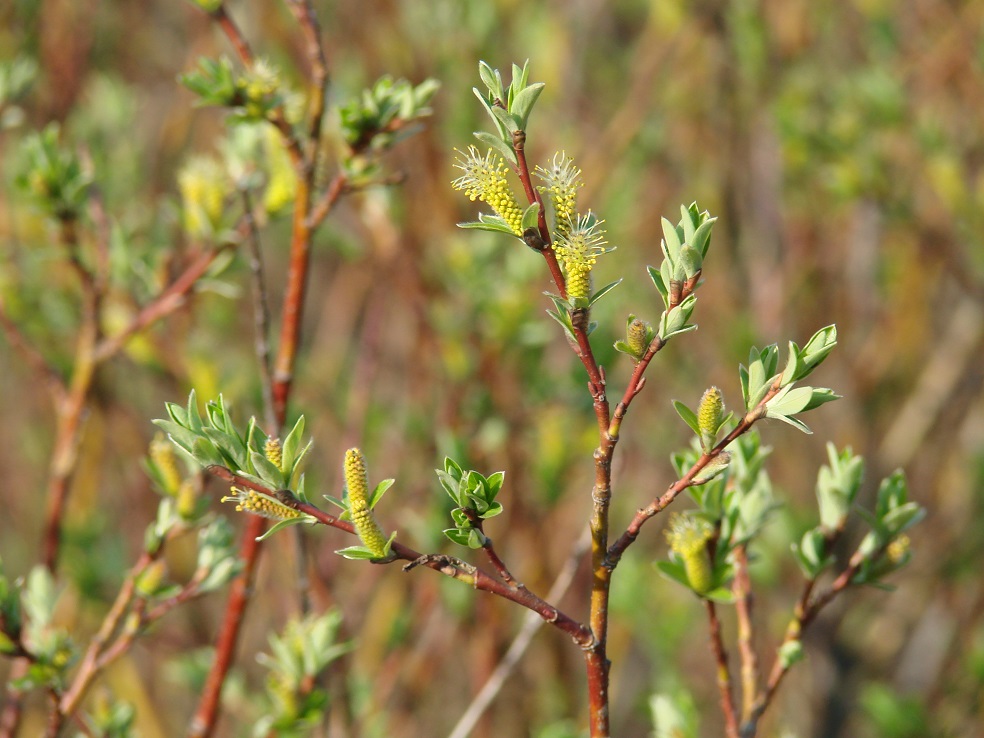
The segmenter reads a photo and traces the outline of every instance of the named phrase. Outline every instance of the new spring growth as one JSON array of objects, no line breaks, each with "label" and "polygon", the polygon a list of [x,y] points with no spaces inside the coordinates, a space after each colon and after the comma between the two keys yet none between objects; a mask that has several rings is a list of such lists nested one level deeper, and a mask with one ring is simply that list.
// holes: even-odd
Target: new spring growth
[{"label": "new spring growth", "polygon": [[713,448],[724,416],[724,405],[721,392],[717,387],[713,386],[704,392],[700,401],[697,414],[698,428],[700,432],[700,440],[703,451],[708,452]]},{"label": "new spring growth", "polygon": [[648,349],[648,341],[650,326],[644,321],[638,318],[633,318],[628,324],[626,330],[626,342],[637,363],[642,358]]},{"label": "new spring growth", "polygon": [[671,550],[682,563],[690,586],[699,595],[707,594],[713,587],[713,571],[707,545],[712,536],[712,528],[707,522],[688,515],[674,514],[671,518],[666,537]]},{"label": "new spring growth", "polygon": [[581,170],[575,166],[572,159],[567,156],[565,152],[560,152],[555,155],[549,168],[536,167],[535,173],[546,185],[538,189],[549,196],[554,212],[554,234],[557,239],[562,239],[569,235],[571,223],[575,221],[578,190],[584,185],[581,179]]},{"label": "new spring growth", "polygon": [[344,462],[344,475],[348,496],[348,507],[355,530],[363,545],[377,558],[384,558],[388,555],[387,547],[388,541],[374,517],[369,504],[369,490],[366,466],[364,457],[358,448],[352,448],[346,451]]},{"label": "new spring growth", "polygon": [[521,237],[523,232],[522,223],[523,211],[519,206],[506,178],[506,169],[504,160],[490,149],[483,158],[476,147],[471,145],[466,152],[458,151],[459,156],[454,167],[462,170],[463,174],[452,182],[452,187],[456,190],[463,191],[471,201],[479,200],[489,205],[497,215],[501,217],[517,236]]},{"label": "new spring growth", "polygon": [[282,448],[279,439],[270,436],[265,442],[264,447],[264,456],[282,472],[283,468]]},{"label": "new spring growth", "polygon": [[568,296],[573,304],[575,300],[586,302],[590,296],[590,274],[599,256],[611,250],[606,248],[605,231],[600,227],[604,221],[596,220],[591,211],[586,215],[577,217],[576,221],[569,221],[566,235],[558,238],[555,244],[555,251],[565,273]]},{"label": "new spring growth", "polygon": [[178,186],[182,202],[185,230],[192,236],[206,236],[216,231],[220,225],[224,208],[226,193],[230,191],[230,182],[226,171],[217,160],[207,157],[193,157],[178,174]]},{"label": "new spring growth", "polygon": [[305,517],[302,513],[284,504],[274,497],[254,490],[231,487],[232,494],[221,498],[221,502],[235,502],[237,512],[246,512],[276,521],[290,520]]},{"label": "new spring growth", "polygon": [[157,433],[151,441],[148,452],[150,460],[158,472],[159,481],[163,492],[169,496],[176,496],[182,483],[182,476],[178,469],[176,455],[173,444],[161,433]]}]

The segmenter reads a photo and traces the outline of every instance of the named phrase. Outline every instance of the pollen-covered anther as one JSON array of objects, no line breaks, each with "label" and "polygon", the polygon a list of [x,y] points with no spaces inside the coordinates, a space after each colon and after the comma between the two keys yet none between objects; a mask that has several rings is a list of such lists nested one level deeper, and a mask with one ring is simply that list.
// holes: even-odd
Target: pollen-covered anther
[{"label": "pollen-covered anther", "polygon": [[461,191],[473,201],[478,200],[485,202],[503,219],[517,236],[522,236],[522,219],[523,213],[507,181],[505,161],[490,149],[483,157],[475,146],[469,146],[467,153],[458,151],[459,155],[455,167],[462,170],[463,174],[452,182],[452,188]]},{"label": "pollen-covered anther", "polygon": [[557,238],[563,238],[570,232],[571,224],[575,220],[578,190],[584,185],[581,179],[581,170],[575,166],[572,159],[564,152],[560,152],[555,155],[549,168],[536,167],[535,174],[546,183],[540,190],[548,195],[554,208],[555,220],[555,234]]},{"label": "pollen-covered anther", "polygon": [[564,270],[567,282],[567,290],[569,297],[577,299],[588,299],[590,291],[590,274],[599,256],[611,250],[604,247],[607,243],[604,237],[604,230],[600,227],[604,221],[598,221],[590,212],[585,216],[580,216],[574,221],[568,221],[569,228],[566,233],[558,238],[555,245],[556,254]]},{"label": "pollen-covered anther", "polygon": [[284,504],[272,496],[261,493],[254,490],[231,487],[232,494],[221,498],[221,502],[236,502],[236,511],[251,513],[259,516],[278,521],[298,518],[302,517],[302,513]]},{"label": "pollen-covered anther", "polygon": [[264,444],[264,454],[268,461],[275,465],[279,470],[283,471],[282,464],[283,460],[282,455],[282,447],[279,439],[272,437],[268,437]]}]

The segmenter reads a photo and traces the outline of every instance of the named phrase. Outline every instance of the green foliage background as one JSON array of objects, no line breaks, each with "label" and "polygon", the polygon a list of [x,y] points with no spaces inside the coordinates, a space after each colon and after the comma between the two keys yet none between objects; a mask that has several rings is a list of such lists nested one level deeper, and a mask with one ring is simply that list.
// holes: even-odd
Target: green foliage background
[{"label": "green foliage background", "polygon": [[[654,321],[661,310],[644,268],[659,261],[659,217],[694,199],[719,217],[696,318],[701,328],[661,352],[626,422],[615,475],[614,520],[623,522],[673,479],[668,454],[689,438],[669,399],[694,403],[708,384],[720,385],[730,408],[740,403],[736,368],[750,345],[806,339],[819,327],[836,321],[841,342],[817,376],[847,398],[810,416],[813,438],[767,424],[764,439],[776,448],[769,470],[788,502],[757,562],[759,626],[778,639],[799,578],[787,541],[810,524],[816,468],[824,461],[823,438],[852,447],[869,462],[863,502],[869,505],[878,479],[902,465],[929,517],[913,534],[916,555],[894,594],[855,591],[824,616],[806,639],[808,661],[795,669],[764,732],[805,736],[971,736],[984,718],[984,594],[978,570],[984,551],[984,247],[984,4],[972,2],[866,0],[820,4],[809,0],[497,2],[342,0],[318,3],[331,67],[333,100],[344,100],[382,74],[443,81],[428,129],[389,157],[406,182],[344,200],[318,238],[295,402],[315,439],[307,486],[338,495],[343,449],[361,444],[373,479],[398,479],[378,516],[422,551],[441,547],[447,505],[432,472],[448,452],[479,470],[506,469],[505,512],[486,528],[515,573],[543,593],[582,530],[589,510],[595,428],[582,369],[544,312],[548,276],[536,255],[504,239],[453,228],[475,212],[451,187],[453,152],[486,124],[471,94],[478,58],[500,68],[529,58],[533,79],[547,82],[528,139],[532,162],[564,148],[585,172],[581,201],[605,218],[616,252],[598,264],[597,284],[627,278],[596,310],[598,356],[619,388],[632,368],[609,348],[629,311]],[[25,102],[25,125],[1,132],[0,287],[28,332],[68,363],[74,320],[71,280],[48,225],[13,192],[11,178],[24,130],[58,119],[88,149],[109,212],[134,249],[169,250],[177,240],[175,170],[190,153],[213,151],[222,114],[191,107],[192,96],[174,81],[202,56],[228,52],[223,39],[188,2],[16,0],[0,8],[0,58],[34,57],[41,77]],[[59,616],[83,634],[96,626],[158,503],[139,465],[165,401],[224,392],[242,417],[258,411],[260,401],[244,261],[222,277],[241,290],[206,292],[101,373],[71,499],[63,564],[73,583]],[[328,529],[311,534],[313,596],[319,608],[338,606],[358,647],[332,666],[333,726],[359,736],[445,735],[510,642],[522,613],[436,577],[345,561],[331,552],[350,542]],[[623,561],[615,578],[612,643],[614,733],[641,736],[648,730],[647,699],[655,691],[693,690],[706,736],[718,731],[712,664],[693,598],[658,577],[650,562],[666,548],[657,523]],[[0,344],[0,554],[10,574],[26,573],[37,553],[53,414],[38,384],[5,341]],[[180,610],[109,673],[117,694],[137,705],[143,736],[179,735],[195,703],[194,668],[175,659],[210,642],[224,600],[214,596]],[[580,655],[557,634],[543,630],[475,736],[574,735],[559,722],[585,713]],[[268,546],[241,651],[241,684],[256,687],[254,655],[295,607],[290,536],[278,536]],[[304,62],[288,13],[277,3],[245,0],[230,7],[258,50],[289,70]],[[287,226],[263,234],[271,285],[282,282]],[[240,736],[257,715],[234,687],[223,731]],[[587,611],[584,577],[561,604],[580,616]],[[194,565],[177,552],[169,562],[177,573]]]}]

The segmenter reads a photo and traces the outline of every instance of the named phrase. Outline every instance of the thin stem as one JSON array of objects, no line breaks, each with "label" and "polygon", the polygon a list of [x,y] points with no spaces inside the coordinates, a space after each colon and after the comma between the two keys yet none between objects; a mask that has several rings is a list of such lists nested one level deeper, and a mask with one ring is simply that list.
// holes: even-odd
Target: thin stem
[{"label": "thin stem", "polygon": [[[380,565],[397,560],[407,561],[404,571],[423,566],[467,583],[476,589],[488,592],[516,603],[537,613],[541,618],[569,635],[581,648],[589,648],[594,643],[590,628],[578,622],[532,592],[522,585],[513,586],[504,582],[482,570],[453,557],[441,554],[423,554],[406,545],[393,541],[390,559],[373,562]],[[312,518],[318,523],[355,535],[355,530],[351,522],[345,521],[293,496],[288,490],[273,491],[236,474],[227,468],[213,465],[206,468],[208,472],[229,483],[275,496],[280,502],[297,511]]]},{"label": "thin stem", "polygon": [[324,51],[320,41],[320,28],[316,14],[309,0],[287,0],[287,4],[297,21],[305,42],[305,49],[310,68],[311,82],[309,86],[308,136],[310,143],[308,155],[313,162],[317,154],[326,102],[326,92],[328,81],[328,66]]},{"label": "thin stem", "polygon": [[[503,657],[449,734],[448,738],[466,738],[470,733],[481,716],[488,708],[516,666],[544,621],[534,612],[530,612],[526,615],[523,625]],[[580,560],[586,551],[590,541],[590,532],[586,529],[584,535],[576,542],[548,593],[545,599],[550,602],[558,602],[564,596],[573,581]]]},{"label": "thin stem", "polygon": [[[217,23],[232,45],[242,64],[248,69],[252,69],[256,62],[256,57],[245,37],[227,11],[224,5],[220,5],[218,9],[211,14],[212,19]],[[279,131],[284,141],[289,156],[296,169],[301,169],[306,161],[297,138],[285,116],[283,106],[279,106],[270,112],[269,120]]]},{"label": "thin stem", "polygon": [[751,581],[749,575],[746,545],[742,544],[734,548],[735,576],[733,586],[738,635],[738,644],[741,668],[742,700],[742,722],[746,722],[750,718],[758,688],[758,661],[753,642],[752,601]]},{"label": "thin stem", "polygon": [[100,334],[100,316],[102,296],[92,275],[82,263],[79,253],[77,222],[73,217],[60,220],[60,239],[79,278],[81,290],[81,312],[74,360],[66,394],[57,407],[56,436],[50,465],[42,548],[42,564],[54,573],[61,542],[61,523],[82,436],[82,423],[85,413],[86,400],[93,381],[96,363],[94,353]]},{"label": "thin stem", "polygon": [[243,190],[242,195],[244,204],[247,235],[246,241],[249,257],[250,278],[253,304],[254,332],[254,349],[261,376],[261,387],[266,427],[272,429],[277,425],[273,412],[272,379],[270,364],[270,345],[269,341],[270,325],[266,286],[259,233],[253,216],[251,199],[247,190]]},{"label": "thin stem", "polygon": [[725,718],[725,726],[727,738],[739,738],[737,719],[731,689],[731,678],[727,655],[721,634],[720,622],[717,616],[715,604],[710,599],[703,600],[708,615],[710,644],[716,662],[717,680],[722,708]]},{"label": "thin stem", "polygon": [[131,569],[123,583],[112,606],[102,622],[99,629],[90,641],[81,663],[71,684],[59,701],[58,710],[64,716],[75,712],[87,686],[91,683],[99,656],[118,628],[133,599],[137,577],[157,558],[145,551]]},{"label": "thin stem", "polygon": [[292,387],[295,365],[299,348],[301,324],[308,278],[312,229],[308,219],[311,201],[312,173],[310,166],[298,177],[286,289],[283,300],[279,346],[274,363],[272,392],[274,405],[274,413],[279,425],[283,425],[286,419],[288,398]]},{"label": "thin stem", "polygon": [[155,298],[141,309],[125,327],[116,334],[102,339],[94,349],[93,355],[96,362],[101,363],[114,356],[131,338],[151,325],[181,308],[201,277],[205,274],[218,255],[230,245],[224,245],[217,247],[199,251],[176,279]]},{"label": "thin stem", "polygon": [[188,732],[189,738],[202,738],[213,734],[219,711],[221,690],[232,662],[242,622],[250,599],[255,569],[258,562],[259,542],[255,539],[263,533],[265,520],[259,517],[251,517],[247,523],[240,546],[239,555],[243,567],[239,575],[232,582],[222,623],[219,629],[215,647],[215,656],[204,686],[200,700]]},{"label": "thin stem", "polygon": [[[860,551],[856,551],[845,569],[840,573],[827,590],[817,595],[812,594],[816,584],[816,579],[812,578],[805,581],[803,590],[795,605],[782,642],[776,650],[776,655],[765,688],[757,697],[748,718],[743,721],[741,734],[743,738],[752,738],[756,733],[759,720],[774,698],[777,691],[793,662],[782,657],[783,646],[802,639],[802,634],[818,615],[835,597],[848,588],[859,571],[865,559]],[[839,535],[839,531],[835,531],[834,536]]]},{"label": "thin stem", "polygon": [[[300,332],[308,278],[312,232],[320,221],[312,218],[312,202],[318,146],[313,140],[306,156],[280,106],[270,114],[270,120],[280,132],[294,167],[296,185],[290,253],[286,285],[282,306],[278,349],[273,364],[270,391],[274,431],[285,427],[289,400],[300,341]],[[191,738],[205,738],[214,732],[218,715],[221,691],[231,664],[245,614],[251,597],[253,581],[261,548],[257,539],[265,529],[265,519],[253,516],[246,525],[240,546],[241,572],[232,583],[217,641],[215,657],[189,732]],[[244,64],[249,68],[254,62],[253,55],[238,28],[223,10],[214,16],[232,42]],[[306,3],[298,21],[309,44],[320,45],[313,8]],[[321,202],[325,203],[322,219],[344,190],[345,178],[340,174],[333,181]],[[312,72],[323,96],[325,78],[317,79],[322,73],[326,75],[323,52],[318,51]],[[320,129],[320,118],[323,114],[324,100],[320,98],[310,110],[309,130]]]},{"label": "thin stem", "polygon": [[626,549],[636,540],[643,525],[650,519],[667,507],[682,492],[694,484],[695,477],[731,443],[737,438],[750,430],[753,424],[763,417],[765,405],[779,390],[778,379],[755,408],[747,413],[731,432],[708,452],[702,454],[685,475],[670,485],[666,492],[644,508],[638,510],[626,529],[608,551],[608,566],[615,567]]}]

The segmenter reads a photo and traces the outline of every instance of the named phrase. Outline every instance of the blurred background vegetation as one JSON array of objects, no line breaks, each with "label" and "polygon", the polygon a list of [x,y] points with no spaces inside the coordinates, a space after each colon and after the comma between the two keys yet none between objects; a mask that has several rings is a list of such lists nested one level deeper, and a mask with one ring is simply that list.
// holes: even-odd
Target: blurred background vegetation
[{"label": "blurred background vegetation", "polygon": [[[505,513],[488,527],[514,573],[544,593],[584,527],[589,509],[595,425],[581,367],[544,311],[548,275],[537,256],[506,238],[455,229],[475,208],[451,189],[453,152],[488,123],[471,92],[480,58],[499,68],[530,59],[531,79],[547,82],[528,135],[532,162],[565,149],[585,172],[581,202],[605,218],[616,252],[598,264],[598,285],[624,275],[626,282],[597,308],[595,344],[612,388],[623,388],[631,366],[611,349],[629,311],[654,322],[662,309],[644,268],[659,261],[659,218],[694,200],[719,216],[695,319],[701,327],[660,353],[625,424],[615,471],[615,526],[673,481],[668,454],[688,440],[669,399],[694,403],[708,384],[718,384],[732,408],[741,403],[736,369],[752,344],[806,340],[817,328],[836,321],[841,343],[813,380],[846,396],[809,417],[814,437],[766,424],[763,439],[775,448],[769,469],[786,505],[758,553],[756,615],[763,649],[775,646],[800,585],[787,542],[814,522],[814,478],[828,438],[867,457],[863,503],[870,504],[878,479],[901,465],[930,517],[913,532],[914,559],[893,592],[849,592],[806,636],[808,660],[795,668],[763,733],[802,736],[973,736],[984,721],[984,585],[979,573],[984,547],[984,3],[923,0],[544,1],[317,0],[331,69],[331,100],[342,103],[382,74],[443,82],[429,126],[388,158],[405,182],[345,199],[318,236],[293,409],[306,414],[314,441],[308,487],[338,493],[343,449],[361,444],[373,479],[397,478],[379,516],[421,551],[438,549],[448,510],[432,471],[448,453],[484,472],[506,469]],[[24,327],[57,362],[69,362],[78,300],[50,227],[11,186],[23,136],[55,119],[88,153],[109,214],[131,248],[164,255],[180,243],[175,172],[190,155],[216,151],[223,113],[192,107],[193,97],[175,81],[203,55],[231,53],[222,37],[190,3],[140,0],[11,0],[0,7],[0,59],[33,58],[40,76],[22,105],[24,120],[1,131],[0,286]],[[224,393],[242,419],[261,409],[245,260],[239,256],[219,282],[101,371],[73,486],[62,563],[71,584],[61,617],[83,635],[94,628],[139,548],[158,501],[139,465],[165,401]],[[332,736],[433,736],[446,735],[515,635],[522,612],[431,574],[349,563],[331,552],[351,542],[335,531],[311,532],[313,596],[317,609],[340,607],[344,634],[359,646],[331,667]],[[706,736],[720,733],[712,662],[694,597],[657,576],[651,562],[666,550],[655,520],[615,574],[611,643],[614,734],[645,735],[650,694],[690,689]],[[53,419],[38,381],[0,339],[0,552],[9,575],[24,574],[37,559]],[[137,706],[144,736],[181,735],[198,696],[191,654],[211,643],[225,599],[216,595],[176,611],[106,677],[119,695]],[[560,634],[543,630],[474,736],[578,736],[586,711],[581,656]],[[291,538],[279,535],[267,545],[222,734],[245,735],[257,714],[242,694],[262,677],[253,656],[296,607]],[[304,57],[290,16],[277,1],[241,0],[230,7],[256,49],[296,76]],[[288,226],[275,221],[262,236],[271,285],[282,283]],[[586,616],[586,578],[581,576],[560,604],[579,618]],[[23,728],[31,736],[44,705],[37,703]],[[177,572],[194,565],[176,551],[169,562]]]}]

